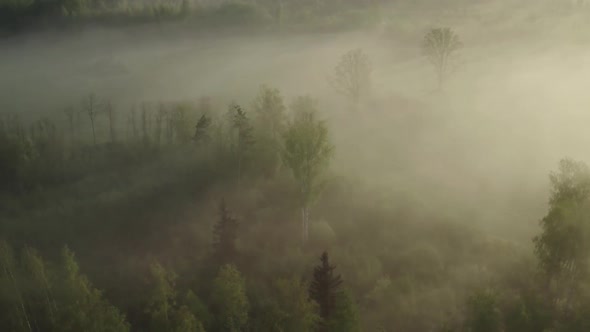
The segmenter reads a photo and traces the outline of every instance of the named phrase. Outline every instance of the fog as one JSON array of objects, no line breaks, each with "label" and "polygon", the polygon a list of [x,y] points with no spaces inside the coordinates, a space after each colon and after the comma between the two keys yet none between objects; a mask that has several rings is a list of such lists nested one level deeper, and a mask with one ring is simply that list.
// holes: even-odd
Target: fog
[{"label": "fog", "polygon": [[[124,108],[131,104],[146,101],[195,100],[203,95],[249,103],[262,83],[281,89],[288,99],[301,94],[309,94],[321,100],[321,110],[330,122],[338,148],[336,170],[355,176],[377,188],[415,195],[429,208],[464,207],[470,222],[491,229],[518,230],[529,236],[534,229],[547,201],[548,175],[560,159],[567,156],[585,160],[590,136],[586,128],[589,119],[587,91],[590,59],[587,44],[570,37],[577,31],[569,30],[560,35],[539,31],[514,38],[514,32],[490,33],[488,27],[474,21],[457,20],[451,24],[464,39],[460,66],[443,93],[436,92],[431,68],[420,53],[420,36],[427,27],[418,25],[413,33],[397,34],[378,28],[360,32],[294,35],[210,36],[173,35],[175,30],[90,28],[77,33],[39,33],[2,41],[0,57],[0,97],[2,109],[23,114],[62,116],[61,112],[66,106],[78,104],[81,97],[92,92]],[[355,113],[333,92],[326,79],[341,55],[350,49],[360,47],[368,53],[373,66],[373,88],[371,101]]]},{"label": "fog", "polygon": [[[411,6],[383,7],[381,24],[352,31],[291,33],[272,32],[240,33],[190,32],[177,23],[122,27],[87,26],[77,31],[34,31],[0,40],[0,112],[15,113],[28,121],[43,117],[50,117],[61,127],[67,126],[63,110],[70,106],[79,107],[83,97],[91,93],[114,104],[123,120],[132,105],[178,101],[197,102],[202,97],[211,97],[218,113],[224,112],[232,101],[249,110],[262,84],[280,89],[288,105],[296,96],[309,95],[318,100],[320,116],[325,120],[335,147],[335,155],[330,167],[330,179],[350,183],[342,196],[361,197],[377,205],[393,206],[400,211],[410,210],[415,222],[457,223],[496,239],[509,241],[530,251],[533,246],[531,238],[540,232],[539,222],[547,213],[551,191],[549,175],[564,157],[589,162],[590,124],[590,36],[583,11],[575,12],[525,1],[519,4],[483,1],[477,4],[459,6],[446,10],[421,2]],[[328,79],[343,54],[359,47],[369,56],[372,69],[371,94],[355,110],[330,86]],[[442,89],[438,91],[432,66],[423,56],[421,42],[428,29],[439,26],[449,26],[461,37],[460,64]],[[217,188],[208,193],[207,203],[196,203],[199,209],[216,200],[211,193],[222,190]],[[212,214],[192,211],[187,214],[200,216]]]}]

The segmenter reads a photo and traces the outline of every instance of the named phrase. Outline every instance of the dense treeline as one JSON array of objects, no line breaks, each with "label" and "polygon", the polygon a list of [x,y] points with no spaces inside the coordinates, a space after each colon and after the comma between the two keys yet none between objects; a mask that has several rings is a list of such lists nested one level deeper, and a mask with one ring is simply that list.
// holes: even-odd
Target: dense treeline
[{"label": "dense treeline", "polygon": [[[278,89],[262,87],[258,96],[245,106],[233,103],[225,109],[206,97],[195,103],[139,104],[126,110],[91,94],[75,107],[66,108],[61,119],[44,119],[27,124],[14,115],[5,115],[0,123],[2,231],[9,243],[2,242],[1,289],[2,325],[13,331],[124,331],[129,330],[170,331],[429,331],[587,331],[588,323],[586,225],[590,170],[584,163],[565,160],[551,177],[553,188],[549,214],[541,221],[542,233],[534,239],[534,256],[516,245],[495,240],[460,226],[437,222],[415,222],[422,217],[385,201],[362,198],[354,183],[327,178],[331,156],[338,151],[331,143],[328,123],[322,121],[317,102],[309,97],[298,97],[288,106]],[[182,209],[196,200],[207,202],[197,206],[198,214],[188,218]],[[69,248],[73,248],[80,260],[81,268]]]},{"label": "dense treeline", "polygon": [[[128,111],[125,126],[118,125],[114,105],[91,94],[83,99],[78,108],[66,108],[61,127],[46,118],[26,125],[13,115],[4,116],[1,123],[2,178],[2,211],[17,214],[27,209],[27,199],[41,195],[56,203],[50,192],[68,190],[85,181],[87,175],[113,172],[126,176],[143,165],[154,162],[169,162],[171,156],[193,154],[189,167],[215,168],[219,180],[226,177],[240,193],[245,178],[273,177],[280,171],[281,157],[285,158],[287,168],[281,172],[292,172],[305,194],[301,203],[308,210],[312,202],[309,196],[319,191],[311,182],[321,177],[330,156],[315,149],[318,143],[331,150],[326,126],[316,115],[315,102],[309,97],[297,98],[291,108],[293,116],[290,121],[279,90],[263,87],[252,105],[252,115],[236,103],[214,119],[210,99],[204,98],[195,104],[159,104],[155,109],[143,104]],[[280,294],[279,299],[268,298],[256,305],[250,303],[251,299],[239,268],[245,263],[236,244],[239,234],[238,224],[222,200],[217,221],[213,227],[211,253],[206,253],[196,275],[207,286],[195,287],[183,275],[182,292],[177,287],[177,274],[155,261],[149,264],[146,295],[137,299],[141,305],[130,309],[134,327],[156,331],[190,331],[295,330],[339,324],[358,330],[359,320],[347,314],[356,312],[355,305],[348,296],[340,295],[340,284],[330,283],[333,267],[328,263],[327,253],[322,256],[323,270],[315,274],[320,282],[311,288],[308,296],[307,283],[298,277],[290,276],[273,280],[269,286]],[[22,249],[22,260],[7,243],[3,243],[3,304],[4,310],[3,324],[16,331],[81,331],[121,331],[129,329],[129,325],[117,309],[103,300],[102,293],[94,289],[85,276],[80,275],[73,255],[66,247],[61,255],[63,271],[46,261],[28,247]],[[69,287],[82,294],[68,298]],[[277,313],[272,317],[264,312],[269,307]],[[92,313],[83,310],[104,310],[104,315]],[[3,229],[12,234],[9,222],[5,222]],[[35,270],[28,270],[29,260],[33,260]],[[81,301],[89,307],[75,305]],[[249,315],[260,315],[256,321]],[[73,284],[61,285],[64,280]],[[329,307],[321,312],[315,309]],[[321,297],[313,298],[319,292]]]},{"label": "dense treeline", "polygon": [[0,5],[0,28],[18,29],[33,26],[50,26],[86,23],[124,24],[172,21],[183,21],[199,28],[252,28],[279,27],[302,28],[310,24],[319,30],[357,27],[375,20],[376,11],[381,2],[376,2],[370,6],[354,1],[301,1],[283,0],[209,1],[187,0],[163,1],[127,1],[123,2],[106,0],[1,0]]}]

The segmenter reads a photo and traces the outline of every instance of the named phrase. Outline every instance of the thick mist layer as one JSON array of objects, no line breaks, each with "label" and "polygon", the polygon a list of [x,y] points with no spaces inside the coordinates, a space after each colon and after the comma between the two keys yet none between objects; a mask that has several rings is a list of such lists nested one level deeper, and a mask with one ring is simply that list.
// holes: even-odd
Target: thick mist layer
[{"label": "thick mist layer", "polygon": [[[78,104],[81,96],[91,93],[112,101],[120,108],[143,101],[193,100],[206,96],[248,103],[261,84],[278,87],[290,97],[307,93],[321,100],[321,110],[329,119],[337,141],[342,143],[338,153],[337,169],[354,174],[364,182],[411,196],[426,206],[445,209],[457,206],[469,206],[459,215],[493,230],[497,226],[524,229],[535,225],[546,201],[548,171],[565,155],[583,159],[590,136],[585,133],[588,103],[586,93],[588,51],[582,44],[536,34],[515,38],[500,33],[478,40],[476,32],[470,31],[461,56],[461,65],[444,92],[436,92],[428,63],[420,56],[419,39],[410,41],[376,30],[358,33],[271,37],[259,36],[167,38],[161,33],[153,37],[129,31],[96,30],[65,36],[54,35],[28,36],[25,41],[4,41],[0,60],[2,109],[28,116],[51,115],[59,118],[64,107]],[[340,56],[349,49],[361,47],[370,56],[374,70],[373,98],[357,112],[351,112],[331,89],[326,79]]]},{"label": "thick mist layer", "polygon": [[[424,331],[531,332],[546,329],[557,332],[586,332],[588,271],[590,176],[588,146],[590,54],[586,7],[581,1],[561,6],[549,1],[450,1],[366,5],[375,23],[343,31],[295,33],[282,26],[282,16],[270,17],[268,30],[191,31],[189,22],[220,9],[191,9],[187,1],[171,6],[171,22],[105,26],[87,24],[76,30],[75,6],[59,16],[74,23],[68,29],[31,32],[0,40],[0,181],[0,306],[0,320],[29,332],[68,324],[94,309],[97,319],[79,324],[104,323],[96,331],[291,331],[295,332]],[[339,94],[333,80],[344,59],[361,61],[360,69],[372,68],[362,96]],[[429,36],[454,36],[457,65],[446,77],[434,68],[424,46]],[[259,10],[263,3],[229,2],[228,8]],[[114,14],[80,10],[80,22]],[[28,315],[41,322],[41,328],[28,326]],[[92,305],[71,308],[79,298]]]}]

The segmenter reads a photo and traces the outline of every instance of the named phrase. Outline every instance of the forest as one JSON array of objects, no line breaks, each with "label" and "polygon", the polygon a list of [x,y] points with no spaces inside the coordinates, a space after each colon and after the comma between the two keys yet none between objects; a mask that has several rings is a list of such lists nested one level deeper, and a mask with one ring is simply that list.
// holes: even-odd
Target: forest
[{"label": "forest", "polygon": [[590,116],[586,93],[590,6],[581,1],[557,4],[551,1],[365,1],[327,0],[128,2],[101,0],[0,0],[0,121],[0,331],[306,332],[590,332],[590,139],[585,128]]}]

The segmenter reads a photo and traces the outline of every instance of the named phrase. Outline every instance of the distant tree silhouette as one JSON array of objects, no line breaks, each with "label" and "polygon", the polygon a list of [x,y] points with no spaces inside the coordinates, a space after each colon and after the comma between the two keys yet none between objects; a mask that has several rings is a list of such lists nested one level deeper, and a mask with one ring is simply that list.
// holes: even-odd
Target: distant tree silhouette
[{"label": "distant tree silhouette", "polygon": [[197,144],[202,144],[207,143],[210,139],[209,131],[208,131],[211,124],[211,118],[209,117],[205,114],[203,114],[199,119],[195,127],[195,133],[193,139]]},{"label": "distant tree silhouette", "polygon": [[221,265],[234,262],[237,255],[236,241],[237,237],[237,220],[231,216],[226,206],[224,198],[219,204],[219,218],[214,227],[213,258]]},{"label": "distant tree silhouette", "polygon": [[109,124],[109,131],[111,143],[113,143],[116,141],[115,124],[115,114],[113,104],[109,101],[108,100],[105,104],[105,112],[107,113]]},{"label": "distant tree silhouette", "polygon": [[437,78],[438,88],[442,88],[448,77],[456,67],[456,56],[462,45],[458,35],[450,28],[436,28],[431,30],[425,35],[422,46],[423,53],[434,67]]},{"label": "distant tree silhouette", "polygon": [[64,112],[66,116],[69,129],[70,141],[74,141],[75,133],[75,117],[76,113],[73,107],[67,107],[64,111]]},{"label": "distant tree silhouette", "polygon": [[371,84],[371,66],[368,55],[361,49],[354,49],[343,55],[340,61],[335,68],[333,75],[328,79],[332,86],[337,92],[349,98],[355,108],[357,107],[360,100],[368,94]]},{"label": "distant tree silhouette", "polygon": [[253,130],[246,112],[239,105],[235,104],[230,107],[231,125],[237,132],[237,136],[235,146],[235,154],[238,166],[238,188],[240,187],[241,179],[245,161],[254,143]]},{"label": "distant tree silhouette", "polygon": [[91,123],[93,139],[93,144],[96,146],[97,143],[96,138],[95,124],[99,106],[98,103],[96,96],[93,93],[89,95],[84,99],[83,106],[85,111],[88,115]]},{"label": "distant tree silhouette", "polygon": [[329,253],[325,252],[320,256],[321,264],[314,268],[313,277],[309,290],[310,298],[316,302],[319,306],[320,317],[322,320],[319,331],[324,332],[328,332],[328,323],[332,317],[335,311],[340,287],[343,282],[340,275],[334,275],[335,266],[330,265],[328,254]]}]

